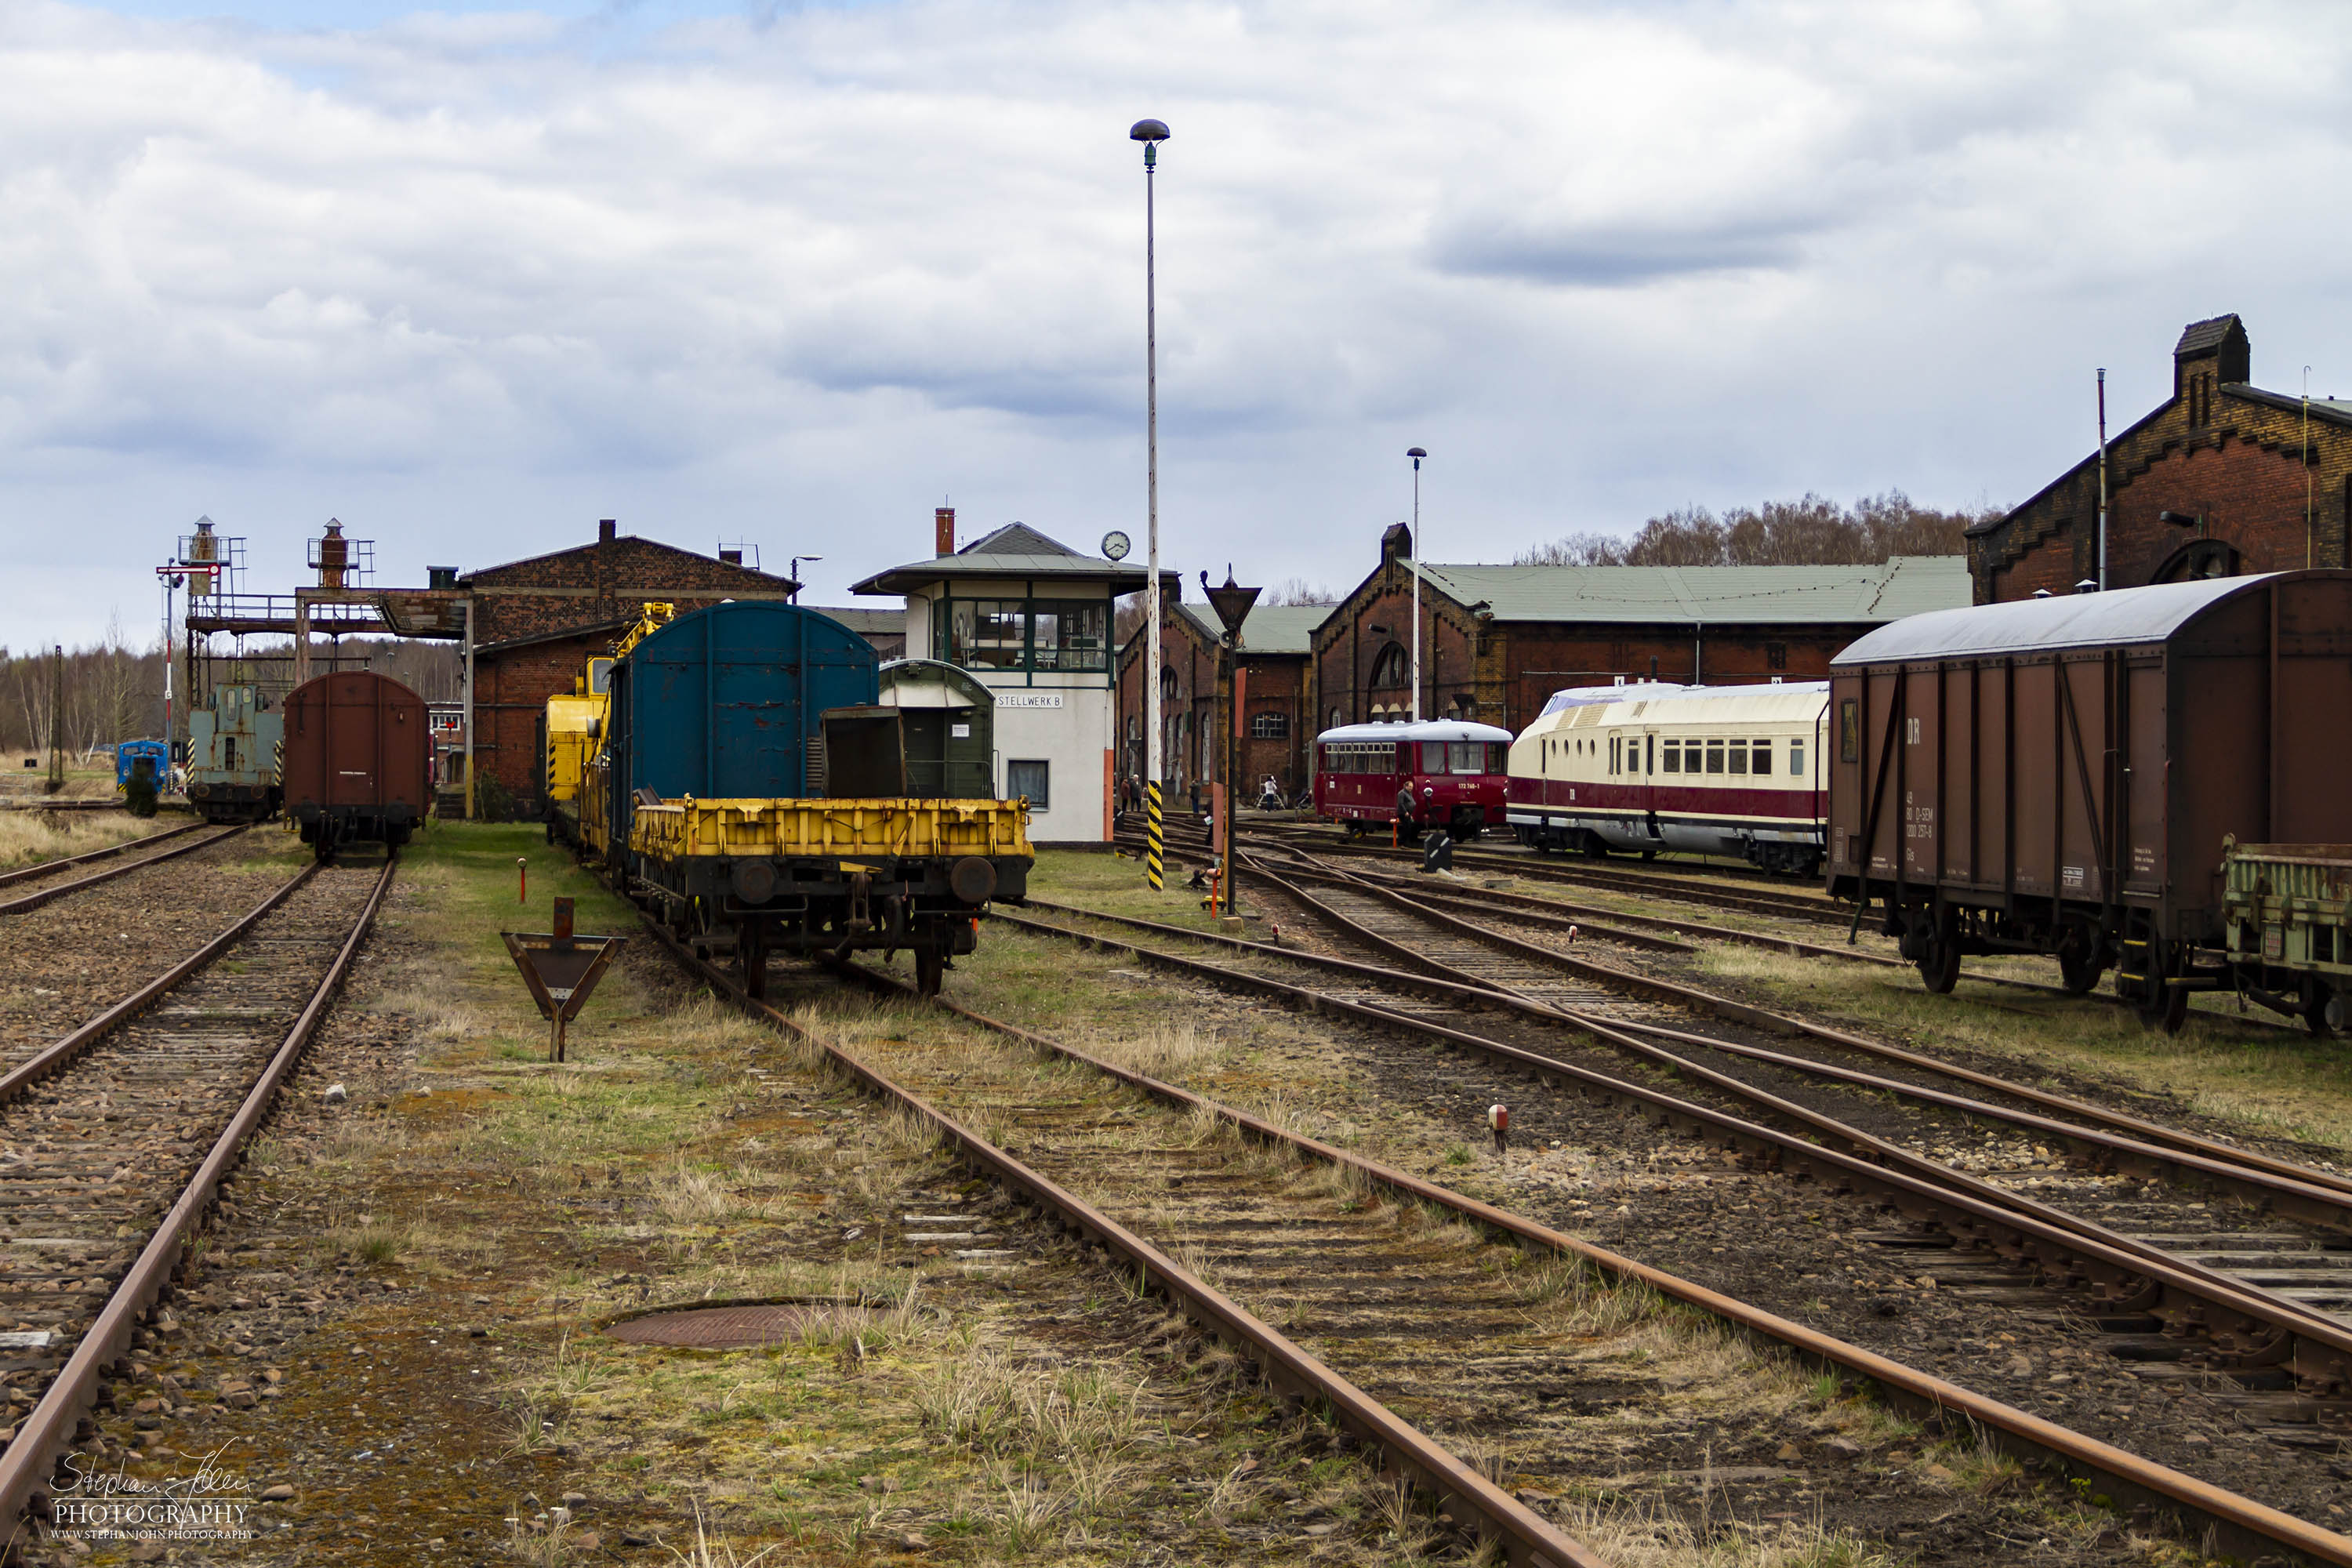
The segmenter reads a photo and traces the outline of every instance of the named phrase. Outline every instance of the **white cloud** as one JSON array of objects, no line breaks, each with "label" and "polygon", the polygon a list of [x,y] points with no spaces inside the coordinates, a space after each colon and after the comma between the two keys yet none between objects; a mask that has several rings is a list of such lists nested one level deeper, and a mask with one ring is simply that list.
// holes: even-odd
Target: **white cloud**
[{"label": "white cloud", "polygon": [[[415,579],[426,560],[479,565],[583,538],[599,514],[692,546],[731,536],[825,557],[818,595],[928,546],[928,510],[946,493],[975,525],[1021,517],[1079,543],[1140,521],[1140,178],[1127,122],[1150,112],[1175,126],[1161,174],[1163,510],[1179,563],[1351,581],[1407,494],[1402,447],[1425,444],[1433,551],[1492,557],[1569,528],[1624,528],[1669,505],[1901,485],[1937,501],[2021,497],[2087,445],[2090,367],[2109,363],[2126,416],[2161,394],[2179,323],[2227,309],[2247,316],[2261,380],[2291,386],[2306,361],[2352,391],[2352,335],[2333,303],[2348,21],[2331,9],[2025,5],[981,5],[916,2],[625,29],[531,15],[422,16],[347,31],[131,19],[59,5],[0,5],[0,451],[11,574],[0,641],[86,636],[152,595],[144,567],[198,510],[218,517],[290,582],[301,537],[331,512],[380,541],[386,573]],[[119,600],[89,592],[95,538],[121,561]]]}]

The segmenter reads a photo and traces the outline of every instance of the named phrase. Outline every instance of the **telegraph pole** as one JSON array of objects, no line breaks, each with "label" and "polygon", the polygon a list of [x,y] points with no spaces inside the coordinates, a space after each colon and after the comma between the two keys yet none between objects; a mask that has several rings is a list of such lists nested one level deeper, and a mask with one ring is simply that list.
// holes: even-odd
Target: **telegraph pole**
[{"label": "telegraph pole", "polygon": [[1130,139],[1143,143],[1147,196],[1147,470],[1148,505],[1147,663],[1145,672],[1147,728],[1146,802],[1147,829],[1147,881],[1155,891],[1164,887],[1164,805],[1162,790],[1161,679],[1161,592],[1157,502],[1156,382],[1156,278],[1154,184],[1157,145],[1171,135],[1164,122],[1146,118],[1130,127]]}]

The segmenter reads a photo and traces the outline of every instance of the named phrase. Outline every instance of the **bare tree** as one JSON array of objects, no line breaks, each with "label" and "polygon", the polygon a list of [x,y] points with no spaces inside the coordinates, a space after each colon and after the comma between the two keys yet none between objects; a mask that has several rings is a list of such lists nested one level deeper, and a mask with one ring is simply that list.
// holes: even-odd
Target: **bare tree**
[{"label": "bare tree", "polygon": [[1294,575],[1265,589],[1255,603],[1263,606],[1312,606],[1338,605],[1345,595],[1326,584],[1312,583],[1302,577]]},{"label": "bare tree", "polygon": [[1946,555],[1965,553],[1965,531],[1973,524],[2001,514],[2004,510],[1986,503],[1949,511],[1916,506],[1901,490],[1890,490],[1844,507],[1816,493],[1732,510],[1720,519],[1703,507],[1683,508],[1651,519],[1629,539],[1586,531],[1533,547],[1515,559],[1517,564],[1631,565],[1808,565],[1877,563],[1897,555]]}]

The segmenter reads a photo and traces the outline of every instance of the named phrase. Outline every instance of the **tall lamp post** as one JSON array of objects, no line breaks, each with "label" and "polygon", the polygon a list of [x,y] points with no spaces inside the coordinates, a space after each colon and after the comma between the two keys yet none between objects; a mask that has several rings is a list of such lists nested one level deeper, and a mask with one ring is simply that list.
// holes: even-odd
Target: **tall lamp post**
[{"label": "tall lamp post", "polygon": [[1221,709],[1220,764],[1217,795],[1219,800],[1217,852],[1221,868],[1217,915],[1234,915],[1233,838],[1239,797],[1237,778],[1238,736],[1241,724],[1238,667],[1241,628],[1262,589],[1235,585],[1230,563],[1223,585],[1210,587],[1205,572],[1201,573],[1202,586],[1223,628],[1219,661]]},{"label": "tall lamp post", "polygon": [[1157,503],[1156,383],[1156,279],[1154,182],[1157,145],[1171,134],[1164,121],[1145,118],[1130,127],[1130,139],[1143,144],[1147,200],[1147,470],[1148,514],[1147,663],[1145,671],[1147,730],[1146,787],[1147,846],[1147,882],[1155,890],[1164,888],[1164,804],[1162,795],[1161,674],[1161,593]]},{"label": "tall lamp post", "polygon": [[1421,530],[1419,482],[1422,463],[1427,453],[1416,446],[1407,451],[1413,468],[1413,508],[1409,555],[1412,580],[1412,625],[1411,663],[1412,697],[1411,718],[1417,724],[1423,718],[1422,671],[1421,650],[1422,637],[1421,585],[1418,560]]},{"label": "tall lamp post", "polygon": [[803,562],[821,562],[824,556],[791,556],[788,574],[793,585],[791,595],[791,602],[797,603],[801,589],[799,568]]}]

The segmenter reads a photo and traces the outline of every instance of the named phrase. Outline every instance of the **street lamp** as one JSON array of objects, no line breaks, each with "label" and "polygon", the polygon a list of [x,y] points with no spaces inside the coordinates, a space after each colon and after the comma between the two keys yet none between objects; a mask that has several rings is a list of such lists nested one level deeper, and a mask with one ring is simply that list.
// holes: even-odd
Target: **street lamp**
[{"label": "street lamp", "polygon": [[1236,585],[1230,563],[1224,584],[1212,588],[1204,570],[1201,574],[1202,587],[1223,628],[1220,654],[1222,726],[1218,825],[1218,852],[1222,868],[1216,913],[1230,917],[1234,912],[1233,837],[1239,798],[1236,778],[1242,693],[1238,668],[1241,628],[1262,589]]},{"label": "street lamp", "polygon": [[1418,553],[1421,539],[1419,482],[1422,462],[1427,454],[1423,448],[1416,447],[1407,450],[1413,470],[1413,507],[1409,554],[1412,579],[1412,626],[1411,665],[1412,695],[1411,712],[1412,721],[1418,722],[1423,719],[1421,660],[1422,625]]},{"label": "street lamp", "polygon": [[1143,143],[1147,199],[1147,448],[1148,547],[1146,705],[1147,710],[1147,881],[1155,891],[1164,887],[1164,845],[1160,681],[1162,663],[1160,574],[1157,509],[1156,380],[1156,279],[1154,181],[1158,143],[1171,136],[1166,123],[1147,118],[1130,127],[1130,140]]},{"label": "street lamp", "polygon": [[818,555],[791,557],[788,575],[793,584],[792,602],[797,604],[801,586],[799,569],[803,562],[819,562],[825,558]]}]

